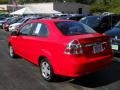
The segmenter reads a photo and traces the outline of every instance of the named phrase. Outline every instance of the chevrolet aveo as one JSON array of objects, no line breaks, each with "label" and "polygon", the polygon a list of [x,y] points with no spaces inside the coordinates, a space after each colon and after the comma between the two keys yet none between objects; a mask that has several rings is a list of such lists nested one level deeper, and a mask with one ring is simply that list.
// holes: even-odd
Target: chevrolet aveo
[{"label": "chevrolet aveo", "polygon": [[9,43],[8,41],[9,49],[9,53],[12,58],[15,58],[16,56],[20,56],[40,67],[40,71],[41,75],[45,80],[50,81],[54,80],[57,75],[60,75],[69,77],[73,77],[73,78],[88,74],[89,73],[95,72],[102,69],[107,67],[111,64],[113,55],[112,54],[109,37],[106,36],[98,33],[93,30],[87,26],[81,23],[75,21],[63,20],[52,20],[42,19],[40,20],[33,20],[28,22],[21,26],[19,30],[12,32],[9,38]]}]

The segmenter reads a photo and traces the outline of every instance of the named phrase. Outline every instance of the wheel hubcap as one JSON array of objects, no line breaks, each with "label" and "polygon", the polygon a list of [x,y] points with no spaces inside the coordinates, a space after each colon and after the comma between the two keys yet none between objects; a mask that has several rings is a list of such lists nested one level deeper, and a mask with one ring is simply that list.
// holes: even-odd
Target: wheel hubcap
[{"label": "wheel hubcap", "polygon": [[50,67],[48,63],[47,62],[43,62],[41,66],[41,68],[42,74],[44,78],[49,78],[50,76]]},{"label": "wheel hubcap", "polygon": [[10,56],[13,56],[13,49],[11,45],[9,48]]}]

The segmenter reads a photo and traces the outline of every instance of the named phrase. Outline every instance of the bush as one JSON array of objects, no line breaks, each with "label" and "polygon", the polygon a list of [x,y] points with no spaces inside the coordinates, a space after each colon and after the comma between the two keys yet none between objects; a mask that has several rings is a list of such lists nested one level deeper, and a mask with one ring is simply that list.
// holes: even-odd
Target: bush
[{"label": "bush", "polygon": [[111,2],[107,2],[106,6],[104,3],[105,2],[97,2],[93,4],[92,4],[90,9],[91,13],[96,13],[100,12],[100,13],[104,12],[108,12],[120,14],[120,5],[119,7],[120,3],[120,0],[111,0]]},{"label": "bush", "polygon": [[8,2],[8,0],[0,0],[0,4],[7,4]]}]

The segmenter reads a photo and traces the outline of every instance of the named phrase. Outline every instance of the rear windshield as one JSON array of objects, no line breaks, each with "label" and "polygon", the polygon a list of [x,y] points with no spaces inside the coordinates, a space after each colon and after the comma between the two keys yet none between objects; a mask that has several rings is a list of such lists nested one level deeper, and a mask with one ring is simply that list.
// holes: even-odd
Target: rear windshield
[{"label": "rear windshield", "polygon": [[88,17],[85,17],[80,20],[80,22],[81,22],[91,27],[91,28],[95,28],[99,25],[100,21],[100,17],[96,16],[92,16]]},{"label": "rear windshield", "polygon": [[55,23],[59,30],[65,35],[74,35],[87,34],[96,33],[96,31],[95,31],[86,25],[78,22],[68,21],[64,21],[66,22],[57,22]]}]

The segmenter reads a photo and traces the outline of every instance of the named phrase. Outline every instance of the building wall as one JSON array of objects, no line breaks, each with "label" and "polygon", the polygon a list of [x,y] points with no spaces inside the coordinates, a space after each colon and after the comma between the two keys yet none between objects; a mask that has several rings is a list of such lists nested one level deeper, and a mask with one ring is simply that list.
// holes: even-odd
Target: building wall
[{"label": "building wall", "polygon": [[3,9],[7,11],[11,11],[11,12],[22,8],[25,7],[29,7],[35,9],[37,11],[43,10],[46,11],[49,9],[50,10],[54,10],[64,13],[68,13],[73,14],[71,13],[78,14],[79,12],[79,8],[82,8],[82,14],[88,14],[89,12],[89,6],[87,5],[82,4],[78,3],[70,3],[66,2],[62,3],[57,3],[59,2],[54,3],[50,2],[52,3],[35,3],[20,5],[18,5],[16,9],[13,5],[6,5],[8,4],[4,5],[0,5],[1,9]]},{"label": "building wall", "polygon": [[54,10],[64,13],[71,13],[69,14],[73,13],[76,14],[74,13],[78,14],[79,12],[79,8],[82,8],[82,14],[88,14],[89,12],[89,6],[87,5],[82,4],[78,3],[70,3],[67,2],[63,3],[41,3],[27,4],[24,6],[36,8],[36,10],[40,9],[45,10],[47,9]]},{"label": "building wall", "polygon": [[13,5],[3,4],[4,5],[0,5],[0,11],[9,12],[15,11],[24,7],[23,5],[18,5],[17,7]]},{"label": "building wall", "polygon": [[28,7],[32,7],[38,9],[43,9],[41,10],[48,9],[53,10],[53,3],[33,3],[31,4],[26,4],[23,6]]},{"label": "building wall", "polygon": [[0,5],[0,11],[7,11],[7,5],[3,4],[5,5]]},{"label": "building wall", "polygon": [[10,13],[11,12],[18,10],[22,8],[24,8],[24,6],[22,5],[18,5],[17,7],[13,5],[7,5],[7,9]]},{"label": "building wall", "polygon": [[54,10],[55,10],[65,13],[74,13],[78,14],[79,13],[79,9],[82,8],[82,14],[88,14],[89,12],[89,6],[87,5],[82,4],[78,3],[70,3],[67,2],[63,3],[54,3]]}]

